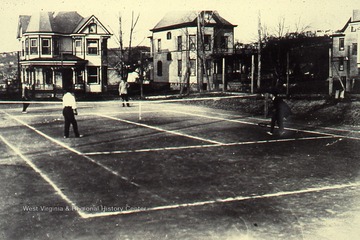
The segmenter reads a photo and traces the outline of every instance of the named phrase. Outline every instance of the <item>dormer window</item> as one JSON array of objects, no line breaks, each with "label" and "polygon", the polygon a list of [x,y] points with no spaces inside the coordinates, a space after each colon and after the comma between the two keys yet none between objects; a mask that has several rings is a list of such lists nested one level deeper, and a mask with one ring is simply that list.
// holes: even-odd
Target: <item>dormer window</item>
[{"label": "dormer window", "polygon": [[94,23],[93,23],[89,25],[89,33],[97,33],[97,25]]}]

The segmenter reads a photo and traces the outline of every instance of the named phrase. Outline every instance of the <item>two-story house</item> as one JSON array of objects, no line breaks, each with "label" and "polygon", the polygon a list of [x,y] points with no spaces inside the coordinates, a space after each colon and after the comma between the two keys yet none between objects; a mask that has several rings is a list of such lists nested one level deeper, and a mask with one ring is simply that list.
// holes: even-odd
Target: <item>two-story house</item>
[{"label": "two-story house", "polygon": [[151,43],[151,48],[153,59],[153,64],[154,74],[153,79],[155,84],[167,84],[174,89],[179,88],[181,84],[185,84],[185,79],[188,75],[190,85],[199,87],[204,82],[203,88],[208,83],[215,85],[223,83],[221,75],[223,71],[227,71],[230,65],[225,62],[226,58],[232,55],[234,51],[234,25],[223,18],[215,11],[180,11],[178,12],[170,12],[161,19],[151,31],[153,35],[150,37]]},{"label": "two-story house", "polygon": [[83,17],[75,11],[69,12],[42,12],[30,16],[26,15],[19,16],[17,38],[21,44],[20,61],[20,75],[21,83],[32,86],[36,93],[48,93],[51,95],[62,92],[63,89],[71,87],[76,90],[87,92],[102,92],[107,83],[107,42],[111,35],[101,22],[93,15],[88,17]]},{"label": "two-story house", "polygon": [[360,65],[359,45],[360,35],[360,10],[353,10],[353,16],[348,21],[343,28],[332,35],[332,39],[331,62],[329,71],[330,79],[329,93],[333,94],[336,90],[350,92],[360,92],[360,71],[359,73]]}]

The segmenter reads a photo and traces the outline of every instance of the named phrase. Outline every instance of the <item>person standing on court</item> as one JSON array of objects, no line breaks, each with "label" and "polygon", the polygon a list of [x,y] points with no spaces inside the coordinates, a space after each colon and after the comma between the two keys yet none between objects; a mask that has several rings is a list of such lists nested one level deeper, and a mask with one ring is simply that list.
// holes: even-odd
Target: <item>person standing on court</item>
[{"label": "person standing on court", "polygon": [[122,78],[119,84],[119,89],[118,89],[120,97],[121,97],[122,101],[122,106],[125,107],[125,103],[126,101],[126,106],[130,107],[128,95],[128,90],[129,86],[130,86],[128,82],[127,82],[123,79]]},{"label": "person standing on court", "polygon": [[84,136],[79,134],[77,122],[75,118],[75,115],[77,115],[77,108],[76,101],[74,96],[71,92],[71,88],[67,88],[62,100],[63,110],[63,114],[65,122],[64,129],[64,138],[68,138],[69,136],[70,125],[72,125],[75,136],[76,137],[78,138]]},{"label": "person standing on court", "polygon": [[273,111],[271,119],[271,127],[270,132],[266,132],[270,135],[273,135],[275,126],[277,124],[279,128],[279,131],[280,135],[284,135],[284,126],[283,121],[284,123],[284,118],[288,117],[291,113],[290,107],[289,107],[277,93],[274,93],[270,95],[273,103]]},{"label": "person standing on court", "polygon": [[22,113],[26,114],[27,113],[27,109],[30,104],[29,101],[31,100],[28,86],[27,85],[23,85],[25,86],[22,89],[22,94],[23,106]]}]

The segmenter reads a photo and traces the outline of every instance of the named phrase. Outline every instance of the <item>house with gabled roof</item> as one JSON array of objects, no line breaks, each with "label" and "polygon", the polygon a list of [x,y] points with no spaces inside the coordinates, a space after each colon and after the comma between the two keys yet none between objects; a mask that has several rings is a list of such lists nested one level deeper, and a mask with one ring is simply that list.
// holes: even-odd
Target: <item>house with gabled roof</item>
[{"label": "house with gabled roof", "polygon": [[336,91],[353,92],[360,92],[360,56],[359,52],[360,30],[360,10],[353,10],[353,16],[349,19],[341,30],[337,31],[331,36],[332,40],[331,61],[329,72],[330,76],[330,80],[329,93],[333,95]]},{"label": "house with gabled roof", "polygon": [[19,16],[17,38],[21,44],[20,61],[20,76],[22,85],[31,85],[36,93],[48,93],[53,96],[57,93],[62,93],[63,89],[70,88],[87,93],[92,92],[98,93],[103,91],[107,83],[107,43],[111,34],[96,16],[83,17],[75,11],[67,12],[42,12],[32,15],[23,15]]},{"label": "house with gabled roof", "polygon": [[167,84],[173,89],[179,88],[183,84],[185,84],[185,78],[189,79],[188,83],[201,89],[208,85],[215,86],[221,84],[223,71],[230,71],[226,59],[230,57],[234,52],[234,28],[237,27],[221,17],[217,11],[176,11],[167,13],[151,30],[152,34],[150,38],[154,69],[153,77],[154,83],[163,84]]}]

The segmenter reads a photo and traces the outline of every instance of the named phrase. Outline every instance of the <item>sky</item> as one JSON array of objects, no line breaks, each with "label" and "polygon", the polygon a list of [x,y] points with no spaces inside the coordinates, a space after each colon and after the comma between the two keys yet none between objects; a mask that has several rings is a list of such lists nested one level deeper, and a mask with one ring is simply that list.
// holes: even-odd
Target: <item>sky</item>
[{"label": "sky", "polygon": [[139,17],[134,33],[132,46],[142,45],[149,46],[149,41],[147,37],[151,35],[150,31],[161,19],[168,12],[182,10],[216,10],[224,18],[235,25],[235,40],[245,43],[256,42],[259,15],[262,24],[270,33],[275,31],[277,25],[283,18],[286,27],[291,31],[297,26],[310,26],[309,30],[336,30],[341,29],[352,15],[353,9],[360,9],[360,0],[244,0],[127,0],[0,0],[0,52],[18,51],[20,46],[16,37],[19,15],[29,15],[43,11],[76,11],[84,17],[95,15],[113,35],[109,42],[109,47],[118,47],[119,26],[117,17],[122,16],[122,26],[124,34],[124,46],[128,46],[132,14]]}]

